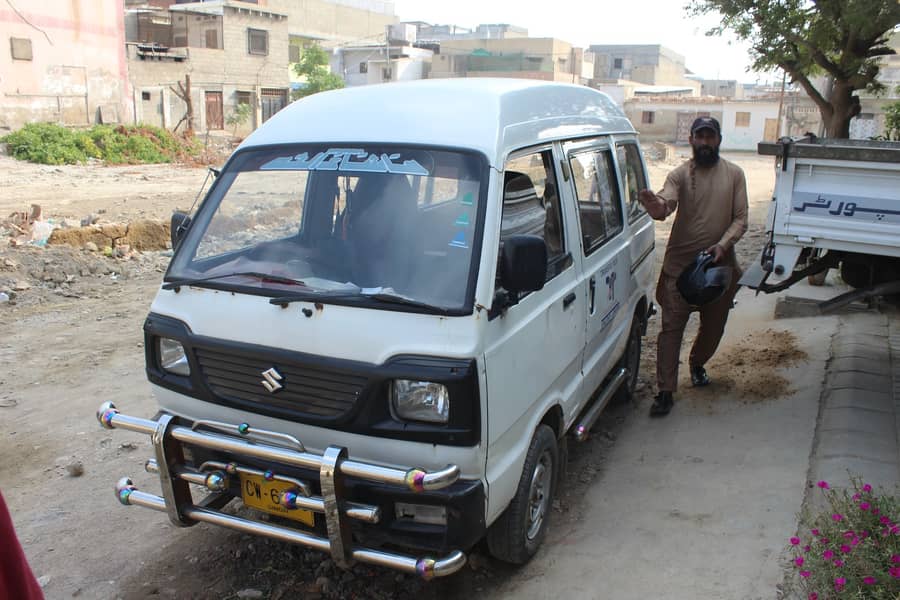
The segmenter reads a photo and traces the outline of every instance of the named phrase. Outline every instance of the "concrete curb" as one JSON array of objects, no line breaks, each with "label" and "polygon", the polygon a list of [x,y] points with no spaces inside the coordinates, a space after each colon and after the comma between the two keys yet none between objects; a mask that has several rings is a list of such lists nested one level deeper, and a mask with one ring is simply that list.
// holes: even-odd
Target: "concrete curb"
[{"label": "concrete curb", "polygon": [[831,355],[824,384],[810,466],[810,486],[820,480],[828,481],[832,486],[845,487],[850,485],[850,475],[860,477],[877,488],[894,489],[900,479],[900,323],[894,310],[883,313],[847,314],[840,318],[838,329],[832,340]]}]

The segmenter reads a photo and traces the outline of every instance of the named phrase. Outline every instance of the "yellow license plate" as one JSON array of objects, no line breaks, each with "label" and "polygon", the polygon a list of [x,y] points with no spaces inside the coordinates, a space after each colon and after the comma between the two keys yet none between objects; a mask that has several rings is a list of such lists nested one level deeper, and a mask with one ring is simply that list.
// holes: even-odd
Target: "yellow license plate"
[{"label": "yellow license plate", "polygon": [[245,506],[271,514],[288,518],[305,524],[311,527],[314,525],[314,515],[311,511],[300,509],[289,510],[281,505],[279,501],[283,492],[293,489],[294,485],[288,482],[278,481],[268,481],[261,476],[241,473],[240,477],[242,498]]}]

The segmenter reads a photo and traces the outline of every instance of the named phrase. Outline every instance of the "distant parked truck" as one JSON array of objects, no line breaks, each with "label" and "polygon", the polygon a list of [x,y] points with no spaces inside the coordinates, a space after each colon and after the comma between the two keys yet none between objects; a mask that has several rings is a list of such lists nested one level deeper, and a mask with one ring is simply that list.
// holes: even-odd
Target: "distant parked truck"
[{"label": "distant parked truck", "polygon": [[758,145],[758,154],[775,156],[778,172],[773,198],[766,221],[769,238],[758,260],[741,279],[741,284],[768,293],[782,291],[800,280],[823,275],[831,268],[839,269],[842,280],[856,290],[832,299],[822,305],[823,309],[833,308],[856,299],[900,293],[900,142],[803,138],[783,138],[775,143],[763,142]]}]

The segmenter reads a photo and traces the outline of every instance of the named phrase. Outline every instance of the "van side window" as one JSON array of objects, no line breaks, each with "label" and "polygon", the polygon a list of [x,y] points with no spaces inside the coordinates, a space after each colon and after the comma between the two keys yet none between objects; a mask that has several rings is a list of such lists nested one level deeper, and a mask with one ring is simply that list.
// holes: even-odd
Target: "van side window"
[{"label": "van side window", "polygon": [[618,187],[610,151],[590,149],[573,154],[569,157],[578,205],[584,254],[589,255],[609,239],[623,230],[623,224]]},{"label": "van side window", "polygon": [[623,176],[625,207],[628,223],[632,223],[646,213],[638,198],[639,192],[647,187],[644,168],[637,145],[632,143],[620,143],[616,148],[618,164]]},{"label": "van side window", "polygon": [[560,273],[569,263],[563,241],[562,216],[557,181],[554,171],[551,150],[542,151],[516,157],[507,161],[504,172],[503,211],[501,223],[500,243],[502,248],[503,240],[510,235],[523,234],[537,235],[545,240],[548,257],[546,279],[548,281]]}]

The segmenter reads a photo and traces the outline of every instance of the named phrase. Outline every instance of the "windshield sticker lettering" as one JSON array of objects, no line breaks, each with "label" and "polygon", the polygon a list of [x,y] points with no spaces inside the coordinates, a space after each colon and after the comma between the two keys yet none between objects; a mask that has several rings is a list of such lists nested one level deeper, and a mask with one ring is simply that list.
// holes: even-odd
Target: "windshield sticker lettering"
[{"label": "windshield sticker lettering", "polygon": [[461,248],[465,249],[469,247],[466,242],[466,237],[464,231],[459,231],[453,239],[449,244],[450,247]]},{"label": "windshield sticker lettering", "polygon": [[401,154],[397,153],[389,154],[384,153],[380,154],[370,153],[362,149],[342,148],[331,148],[326,151],[317,153],[311,159],[308,152],[301,153],[290,157],[280,157],[272,160],[261,166],[259,170],[294,170],[386,173],[419,176],[427,176],[430,172],[414,160],[399,161]]},{"label": "windshield sticker lettering", "polygon": [[464,194],[461,200],[461,204],[467,206],[474,206],[474,198],[473,193],[469,192]]}]

